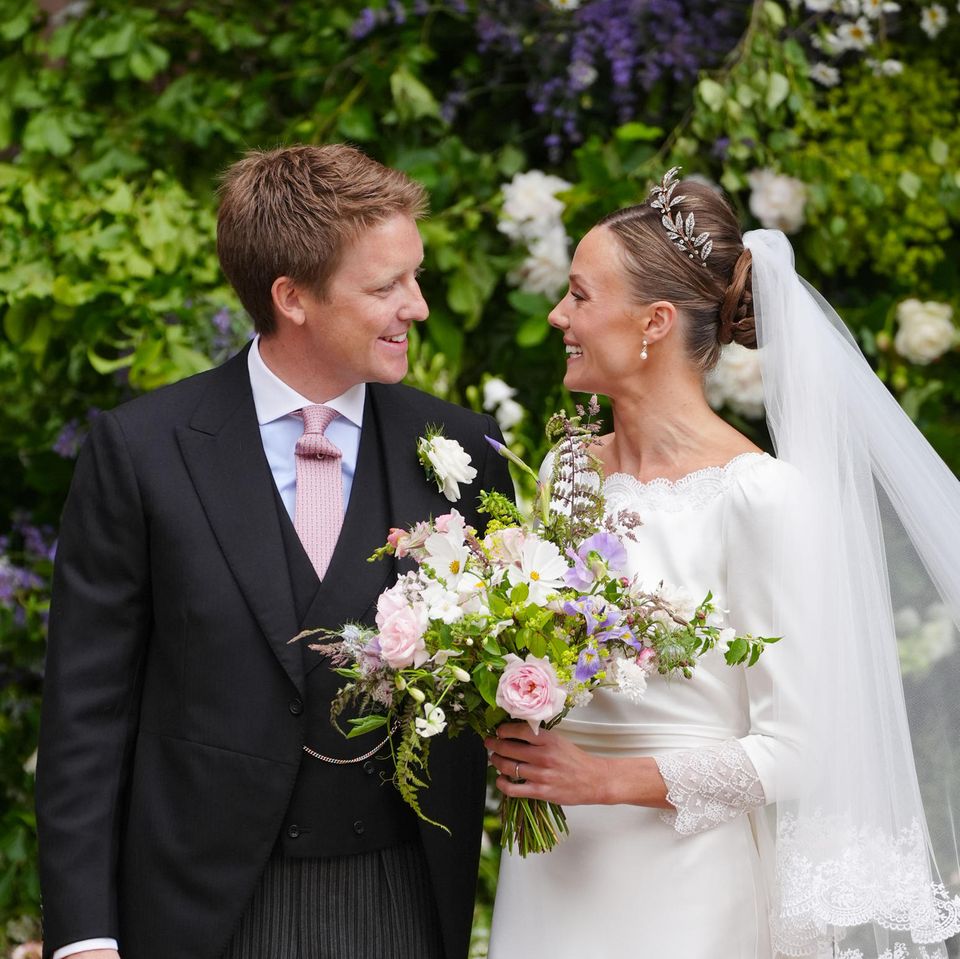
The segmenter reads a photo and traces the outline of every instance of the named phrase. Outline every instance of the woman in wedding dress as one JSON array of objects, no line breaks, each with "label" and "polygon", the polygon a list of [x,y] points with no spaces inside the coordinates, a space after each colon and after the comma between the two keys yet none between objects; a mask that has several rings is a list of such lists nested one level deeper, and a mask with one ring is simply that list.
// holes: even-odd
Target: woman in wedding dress
[{"label": "woman in wedding dress", "polygon": [[[794,274],[789,243],[775,230],[742,235],[733,212],[718,192],[689,180],[676,184],[670,171],[645,204],[610,214],[583,238],[572,261],[569,291],[548,317],[568,348],[565,384],[571,391],[606,394],[612,402],[612,430],[593,447],[603,467],[607,509],[639,512],[643,524],[627,544],[631,572],[651,587],[662,581],[686,589],[696,603],[711,590],[739,633],[784,637],[752,667],[728,667],[719,649],[702,658],[690,680],[650,676],[642,703],[604,688],[555,727],[534,736],[525,723],[505,723],[487,744],[503,793],[556,801],[566,809],[571,834],[549,853],[521,858],[503,851],[489,959],[650,959],[768,959],[780,955],[861,959],[924,959],[947,955],[942,942],[960,929],[960,901],[936,874],[912,752],[896,654],[891,595],[898,569],[921,570],[925,587],[956,614],[960,606],[960,497],[957,483],[870,371],[831,310]],[[704,396],[703,380],[728,342],[755,348],[760,342],[767,414],[779,458],[769,456],[713,412]],[[920,770],[941,807],[957,794],[956,768],[947,761],[948,723],[939,773]],[[897,472],[905,456],[922,474]],[[875,433],[894,443],[892,451],[870,441]],[[960,879],[953,857],[948,878]],[[918,519],[917,499],[929,512]]]}]

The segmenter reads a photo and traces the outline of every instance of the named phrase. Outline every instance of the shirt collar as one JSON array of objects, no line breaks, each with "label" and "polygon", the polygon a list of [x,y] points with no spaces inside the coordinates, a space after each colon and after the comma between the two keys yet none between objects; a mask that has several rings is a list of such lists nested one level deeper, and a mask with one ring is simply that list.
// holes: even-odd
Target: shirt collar
[{"label": "shirt collar", "polygon": [[[263,425],[288,415],[301,408],[315,404],[288,385],[267,367],[260,354],[259,347],[260,336],[256,336],[252,343],[248,355],[248,369],[258,423]],[[334,409],[357,427],[362,426],[365,397],[365,383],[359,383],[323,405]]]}]

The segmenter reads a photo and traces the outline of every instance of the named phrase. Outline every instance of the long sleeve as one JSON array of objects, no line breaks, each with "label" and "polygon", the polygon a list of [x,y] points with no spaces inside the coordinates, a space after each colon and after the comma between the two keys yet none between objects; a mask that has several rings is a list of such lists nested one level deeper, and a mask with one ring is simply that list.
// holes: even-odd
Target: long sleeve
[{"label": "long sleeve", "polygon": [[138,712],[139,678],[151,620],[147,525],[136,478],[121,426],[112,413],[100,416],[79,459],[63,517],[55,570],[37,772],[37,809],[46,955],[67,944],[95,938],[118,938],[116,875],[121,812]]},{"label": "long sleeve", "polygon": [[661,817],[682,834],[692,834],[719,824],[775,800],[790,787],[790,770],[797,752],[797,724],[789,718],[799,716],[796,661],[803,639],[796,631],[801,619],[791,598],[775,595],[784,538],[790,536],[790,522],[801,485],[789,467],[776,463],[769,469],[748,474],[730,493],[722,524],[726,582],[718,588],[731,625],[741,634],[784,637],[782,642],[768,648],[753,667],[742,667],[748,722],[747,735],[720,743],[657,757],[658,766],[668,789],[668,799],[676,809],[664,811]]}]

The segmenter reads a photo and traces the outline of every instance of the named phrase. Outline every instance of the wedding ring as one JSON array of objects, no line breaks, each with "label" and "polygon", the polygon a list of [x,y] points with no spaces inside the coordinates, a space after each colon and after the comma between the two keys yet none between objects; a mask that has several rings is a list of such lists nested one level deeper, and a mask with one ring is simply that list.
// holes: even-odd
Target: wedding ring
[{"label": "wedding ring", "polygon": [[521,778],[519,770],[520,764],[518,761],[515,765],[515,778],[516,782],[521,780]]}]

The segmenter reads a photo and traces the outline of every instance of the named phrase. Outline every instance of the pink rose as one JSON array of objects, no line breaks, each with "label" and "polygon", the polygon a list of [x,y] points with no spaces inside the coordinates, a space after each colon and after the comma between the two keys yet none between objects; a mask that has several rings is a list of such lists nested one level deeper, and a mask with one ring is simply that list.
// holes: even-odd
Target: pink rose
[{"label": "pink rose", "polygon": [[538,730],[539,725],[556,717],[564,708],[566,701],[566,691],[561,685],[551,663],[545,658],[538,658],[529,653],[524,661],[514,654],[507,654],[505,669],[499,680],[495,702],[514,719],[527,721],[535,734]]},{"label": "pink rose", "polygon": [[393,669],[402,669],[412,665],[420,666],[429,658],[423,638],[428,622],[425,608],[406,606],[391,613],[380,622],[380,613],[378,613],[379,641],[381,658]]},{"label": "pink rose", "polygon": [[385,622],[392,614],[410,606],[404,591],[404,582],[399,582],[389,589],[381,593],[377,601],[376,626],[381,630]]},{"label": "pink rose", "polygon": [[518,527],[508,527],[497,531],[487,537],[485,544],[490,551],[493,559],[498,563],[519,565],[521,561],[523,548],[527,538],[526,533]]}]

